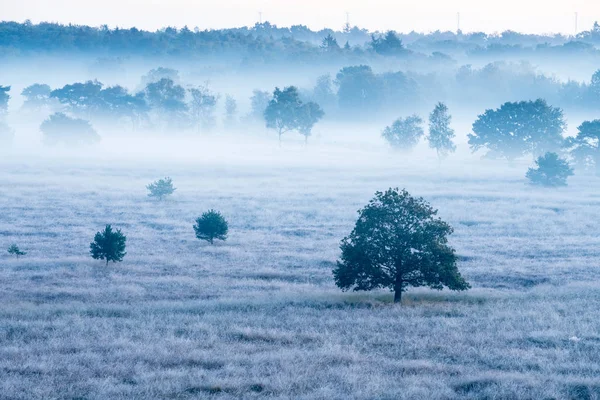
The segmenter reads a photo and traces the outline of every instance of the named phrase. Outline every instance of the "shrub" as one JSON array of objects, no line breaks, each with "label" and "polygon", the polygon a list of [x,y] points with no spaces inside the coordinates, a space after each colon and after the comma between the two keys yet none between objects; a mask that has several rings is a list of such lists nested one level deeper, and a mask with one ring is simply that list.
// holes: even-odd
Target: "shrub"
[{"label": "shrub", "polygon": [[67,144],[89,144],[99,141],[100,137],[88,121],[77,118],[72,118],[63,113],[54,113],[46,120],[41,124],[40,129],[44,135],[44,142],[48,144],[66,143]]},{"label": "shrub", "polygon": [[93,259],[106,260],[106,265],[108,265],[109,261],[116,262],[121,262],[126,254],[125,250],[126,246],[126,238],[119,229],[113,232],[111,225],[106,225],[104,231],[96,233],[94,240],[90,245],[90,252]]},{"label": "shrub", "polygon": [[21,256],[26,255],[27,253],[20,250],[19,248],[16,244],[12,244],[8,249],[8,253],[17,257],[17,259]]},{"label": "shrub", "polygon": [[567,178],[573,175],[573,170],[566,160],[560,158],[557,153],[549,152],[542,156],[540,156],[535,162],[537,168],[529,168],[526,174],[526,178],[532,183],[530,184],[550,187],[565,186],[567,185]]},{"label": "shrub", "polygon": [[202,214],[203,215],[196,220],[194,227],[196,237],[201,240],[205,240],[213,244],[214,239],[217,239],[225,241],[227,239],[228,227],[228,223],[219,212],[212,209]]},{"label": "shrub", "polygon": [[148,196],[157,198],[161,200],[166,196],[170,195],[177,189],[173,187],[172,180],[170,177],[165,177],[164,179],[160,179],[146,186],[149,192]]},{"label": "shrub", "polygon": [[417,287],[426,286],[440,290],[445,286],[452,290],[465,290],[470,287],[460,274],[456,265],[457,258],[454,249],[448,245],[447,237],[454,231],[447,223],[436,217],[437,211],[421,198],[413,198],[406,190],[390,189],[383,193],[378,191],[368,205],[359,211],[359,217],[351,234],[342,240],[341,245],[342,255],[333,271],[336,285],[344,290],[372,290],[378,288],[389,288],[395,293],[394,302],[400,302],[402,293],[409,286]]}]

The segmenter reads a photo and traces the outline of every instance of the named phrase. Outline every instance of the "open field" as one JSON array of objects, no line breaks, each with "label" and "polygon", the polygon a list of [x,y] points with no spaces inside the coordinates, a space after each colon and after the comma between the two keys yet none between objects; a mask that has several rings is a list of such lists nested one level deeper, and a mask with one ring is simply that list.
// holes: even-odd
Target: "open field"
[{"label": "open field", "polygon": [[[384,164],[366,168],[290,165],[268,166],[179,165],[74,163],[0,162],[0,399],[146,399],[231,398],[344,399],[551,398],[600,399],[600,179],[576,174],[567,188],[552,190],[526,187],[522,168],[478,170],[477,164],[447,170],[418,173],[407,167]],[[339,252],[339,240],[351,231],[357,212],[376,192],[396,185],[429,200],[456,230],[450,241],[460,256],[459,268],[474,288],[464,293],[411,290],[404,297],[402,306],[393,306],[390,292],[343,293],[334,286],[331,271]],[[87,255],[92,236],[108,222],[127,234],[127,255],[122,263],[107,266]],[[194,239],[193,220],[210,207],[220,210],[230,221],[229,241],[211,246]],[[168,173],[178,189],[172,198],[159,204],[146,197],[145,184]],[[18,260],[9,257],[4,249],[14,242],[29,254]]]}]

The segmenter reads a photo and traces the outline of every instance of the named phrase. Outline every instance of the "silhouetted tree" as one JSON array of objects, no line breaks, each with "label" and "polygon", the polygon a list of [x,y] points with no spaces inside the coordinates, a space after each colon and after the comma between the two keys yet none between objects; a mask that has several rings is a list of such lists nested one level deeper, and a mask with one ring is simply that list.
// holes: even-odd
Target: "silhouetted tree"
[{"label": "silhouetted tree", "polygon": [[158,68],[150,70],[146,75],[142,76],[141,83],[143,88],[147,87],[149,84],[158,82],[163,79],[167,79],[172,81],[178,85],[180,80],[179,71],[175,70],[176,69],[162,67],[158,67]]},{"label": "silhouetted tree", "polygon": [[224,241],[227,239],[228,229],[228,223],[219,211],[211,210],[203,213],[201,217],[197,218],[196,223],[193,227],[197,238],[201,240],[205,240],[212,244],[215,238]]},{"label": "silhouetted tree", "polygon": [[567,161],[559,157],[557,153],[549,152],[542,156],[541,156],[535,161],[536,167],[534,168],[529,168],[526,174],[526,178],[530,181],[531,184],[550,187],[563,186],[567,186],[567,178],[573,175],[573,170]]},{"label": "silhouetted tree", "polygon": [[226,126],[230,128],[236,125],[237,121],[237,103],[234,97],[230,95],[226,95],[225,104],[225,118],[224,122]]},{"label": "silhouetted tree", "polygon": [[50,104],[50,95],[52,90],[49,85],[45,84],[37,84],[37,83],[27,87],[22,91],[21,95],[25,97],[24,107],[30,109],[37,110],[41,108]]},{"label": "silhouetted tree", "polygon": [[8,253],[12,255],[15,255],[18,260],[19,258],[19,257],[28,254],[25,252],[20,250],[18,246],[16,244],[12,244],[8,249]]},{"label": "silhouetted tree", "polygon": [[415,147],[424,133],[423,126],[422,128],[423,120],[415,114],[404,119],[400,118],[395,121],[391,126],[386,127],[382,133],[382,137],[395,149],[409,150]]},{"label": "silhouetted tree", "polygon": [[187,106],[185,102],[185,90],[181,85],[176,85],[172,79],[163,78],[157,82],[149,83],[144,90],[146,100],[150,107],[159,114],[157,115],[170,126],[180,126],[184,123],[187,110]]},{"label": "silhouetted tree", "polygon": [[250,116],[255,119],[259,120],[263,120],[265,111],[268,106],[271,99],[271,95],[269,92],[257,90],[254,90],[252,95],[250,99],[251,101],[251,109]]},{"label": "silhouetted tree", "polygon": [[600,175],[600,119],[590,121],[584,121],[578,128],[578,134],[574,137],[567,138],[565,142],[565,146],[569,151],[575,162],[576,166],[584,168],[595,168],[596,173]]},{"label": "silhouetted tree", "polygon": [[450,127],[451,117],[445,104],[440,102],[435,107],[429,117],[429,136],[427,137],[430,147],[436,150],[438,157],[444,157],[455,151],[456,147],[453,142],[454,135],[454,130]]},{"label": "silhouetted tree", "polygon": [[94,81],[86,81],[88,82],[70,84],[66,85],[62,88],[51,91],[50,98],[56,98],[59,102],[67,107],[67,110],[77,115],[84,116],[89,119],[96,113],[100,112],[104,107],[104,102],[100,96],[103,86],[102,82]]},{"label": "silhouetted tree", "polygon": [[55,144],[59,143],[72,144],[89,144],[99,141],[100,137],[88,121],[77,118],[72,118],[63,113],[54,113],[40,125],[40,129],[44,135],[44,142],[47,144]]},{"label": "silhouetted tree", "polygon": [[161,200],[165,197],[173,194],[176,189],[173,185],[171,177],[165,177],[164,179],[160,179],[146,186],[149,192],[148,196],[151,197],[157,198]]},{"label": "silhouetted tree", "polygon": [[219,97],[213,93],[205,86],[199,86],[201,87],[188,89],[191,96],[190,109],[192,119],[196,125],[198,130],[208,130],[213,128],[215,124],[215,111]]},{"label": "silhouetted tree", "polygon": [[265,111],[264,115],[267,127],[277,130],[279,141],[284,133],[296,130],[307,138],[311,133],[312,128],[316,122],[322,118],[324,113],[316,103],[310,102],[305,104],[300,99],[297,87],[291,86],[283,89],[276,88],[273,94],[273,98],[269,103]]},{"label": "silhouetted tree", "polygon": [[11,86],[4,86],[0,85],[0,116],[4,114],[8,111],[8,104],[10,97],[11,96],[7,93],[11,90]]},{"label": "silhouetted tree", "polygon": [[401,40],[398,37],[395,32],[389,31],[382,37],[377,37],[374,35],[371,36],[371,41],[370,45],[373,50],[377,53],[383,55],[401,55],[406,53],[406,50],[403,45]]},{"label": "silhouetted tree", "polygon": [[333,35],[329,34],[322,40],[320,47],[324,52],[329,53],[336,53],[340,51],[340,47],[337,41]]},{"label": "silhouetted tree", "polygon": [[537,156],[546,152],[559,149],[563,143],[562,133],[567,126],[561,109],[550,106],[542,99],[534,101],[524,101],[516,103],[506,102],[498,109],[494,110],[488,109],[473,123],[472,129],[473,133],[468,135],[470,145],[473,151],[483,148],[489,149],[488,156],[503,157],[511,160],[529,154]]},{"label": "silhouetted tree", "polygon": [[381,82],[375,75],[370,67],[365,65],[344,67],[337,73],[335,82],[338,87],[338,100],[340,108],[345,111],[363,115],[378,107],[382,101],[381,92]]},{"label": "silhouetted tree", "polygon": [[352,288],[356,291],[388,288],[394,292],[394,302],[400,302],[402,294],[409,287],[427,286],[440,290],[447,287],[452,290],[465,290],[470,287],[457,270],[455,250],[448,245],[448,236],[454,231],[447,223],[436,217],[437,213],[424,199],[411,197],[407,190],[390,189],[385,192],[377,192],[368,205],[359,211],[359,217],[352,232],[342,240],[340,247],[342,254],[333,272],[336,285],[345,291]]},{"label": "silhouetted tree", "polygon": [[125,250],[126,246],[126,238],[119,229],[113,232],[111,225],[106,225],[104,231],[97,232],[92,243],[90,243],[90,253],[93,259],[106,260],[106,265],[108,265],[109,261],[116,262],[121,262],[126,254]]}]

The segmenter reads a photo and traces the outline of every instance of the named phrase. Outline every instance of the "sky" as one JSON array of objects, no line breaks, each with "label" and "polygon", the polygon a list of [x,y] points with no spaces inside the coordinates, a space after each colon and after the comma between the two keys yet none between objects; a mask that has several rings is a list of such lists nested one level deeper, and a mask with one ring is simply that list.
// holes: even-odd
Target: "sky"
[{"label": "sky", "polygon": [[0,0],[0,20],[24,21],[28,19],[35,23],[42,21],[82,24],[97,26],[104,24],[126,28],[134,26],[139,28],[153,30],[168,26],[213,29],[253,25],[259,20],[261,11],[263,20],[279,26],[306,25],[313,29],[330,28],[341,29],[346,21],[348,12],[351,25],[375,31],[395,30],[401,32],[420,31],[457,30],[457,13],[460,13],[460,27],[464,32],[479,31],[490,33],[512,30],[529,33],[554,33],[573,34],[576,29],[576,12],[578,16],[578,31],[589,29],[595,20],[600,20],[600,0],[416,0],[189,0]]}]

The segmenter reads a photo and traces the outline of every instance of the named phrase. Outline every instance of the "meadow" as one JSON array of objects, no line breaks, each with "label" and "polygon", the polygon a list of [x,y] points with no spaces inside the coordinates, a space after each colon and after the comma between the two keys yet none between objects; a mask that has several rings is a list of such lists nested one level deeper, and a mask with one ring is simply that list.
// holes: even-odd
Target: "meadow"
[{"label": "meadow", "polygon": [[[600,399],[600,198],[598,177],[575,175],[566,188],[546,189],[526,186],[523,166],[501,167],[480,161],[449,161],[441,167],[420,168],[411,162],[373,155],[378,161],[353,163],[354,155],[341,154],[331,163],[331,154],[317,162],[220,162],[165,161],[117,162],[77,159],[0,160],[0,399],[184,399],[199,398],[350,399],[511,399]],[[397,307],[390,292],[341,292],[334,284],[331,271],[339,254],[339,241],[351,231],[358,211],[377,191],[397,186],[428,200],[456,230],[450,239],[460,258],[458,267],[473,288],[465,293],[411,289]],[[89,257],[89,245],[95,232],[110,222],[127,236],[127,254],[123,262],[107,266]],[[209,208],[219,209],[230,222],[229,240],[211,246],[194,238],[193,220]],[[168,174],[178,189],[170,199],[160,202],[147,198],[145,184]],[[29,253],[18,260],[4,251],[13,242]],[[277,157],[286,159],[286,148]],[[299,149],[293,159],[303,158]]]}]

